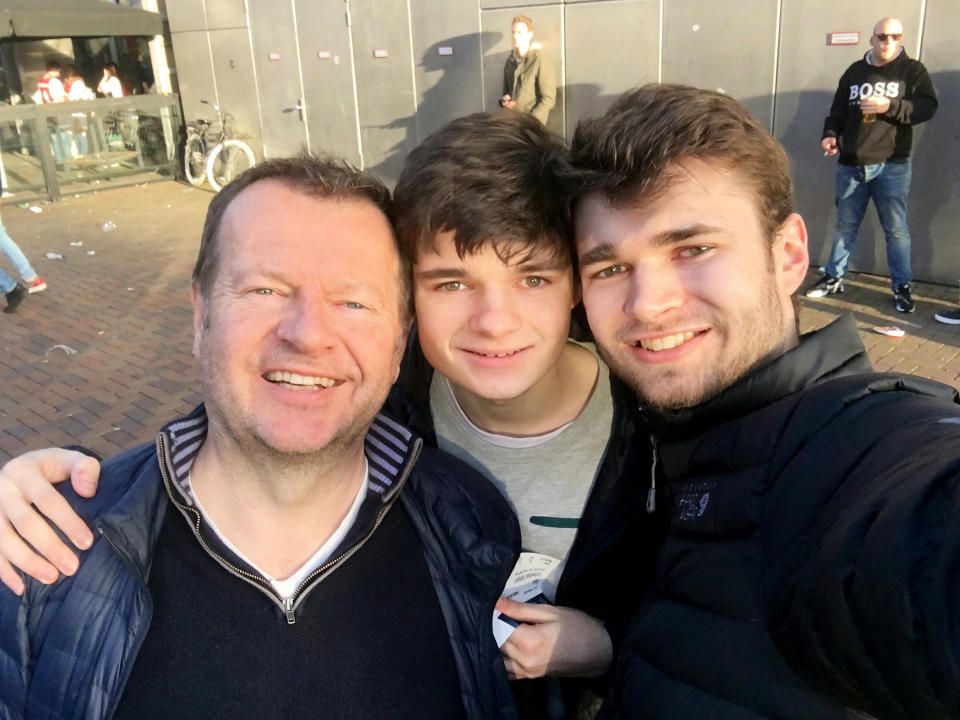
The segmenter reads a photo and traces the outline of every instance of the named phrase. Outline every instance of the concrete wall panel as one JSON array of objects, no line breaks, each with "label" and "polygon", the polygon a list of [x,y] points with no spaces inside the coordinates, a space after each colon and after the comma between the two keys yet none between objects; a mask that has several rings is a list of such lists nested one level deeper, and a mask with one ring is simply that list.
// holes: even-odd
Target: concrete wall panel
[{"label": "concrete wall panel", "polygon": [[212,29],[233,29],[247,27],[248,24],[244,0],[204,0],[206,12],[207,28]]},{"label": "concrete wall panel", "polygon": [[235,129],[248,143],[258,156],[262,153],[262,140],[256,88],[252,80],[254,73],[248,28],[236,28],[232,29],[211,30],[209,34],[212,52],[214,73],[216,80],[219,102],[222,108],[233,115]]},{"label": "concrete wall panel", "polygon": [[416,100],[413,83],[413,68],[406,0],[351,0],[352,25],[351,29],[355,54],[361,140],[365,167],[375,171],[387,182],[395,182],[404,157],[416,145],[415,134],[409,131],[415,126]]},{"label": "concrete wall panel", "polygon": [[[203,30],[207,28],[204,0],[164,0],[168,22],[170,27],[171,33]],[[213,3],[219,0],[208,0]]]},{"label": "concrete wall panel", "polygon": [[264,156],[272,157],[294,154],[306,145],[306,125],[297,106],[303,96],[300,80],[300,73],[292,3],[288,0],[251,0],[249,6],[254,67],[257,73]]},{"label": "concrete wall panel", "polygon": [[657,81],[659,62],[659,0],[630,0],[626,1],[585,3],[565,7],[566,87],[566,132],[568,139],[572,137],[577,121],[582,118],[602,114],[622,92],[645,83]]},{"label": "concrete wall panel", "polygon": [[[535,37],[552,61],[561,87],[548,127],[570,137],[579,118],[600,113],[625,89],[658,79],[724,89],[771,127],[791,156],[798,208],[807,219],[814,265],[825,262],[834,229],[833,191],[836,161],[818,150],[822,126],[841,72],[866,51],[873,24],[881,13],[898,16],[905,24],[907,52],[924,60],[942,97],[939,116],[916,130],[910,221],[914,239],[913,265],[918,278],[952,282],[960,276],[960,257],[953,228],[960,222],[960,133],[953,121],[960,98],[960,62],[953,46],[960,27],[955,0],[889,0],[881,9],[871,0],[575,0],[201,0],[166,0],[186,118],[211,115],[198,99],[218,99],[248,125],[263,112],[263,138],[270,154],[294,151],[309,133],[312,146],[348,157],[367,166],[392,182],[409,150],[450,119],[481,109],[496,110],[502,87],[502,68],[510,48],[510,20],[521,12],[534,18]],[[854,269],[886,273],[885,245],[873,210],[868,211],[853,262]],[[840,31],[859,31],[859,45],[828,47],[827,34]],[[245,60],[239,31],[248,16],[252,27],[253,52]],[[299,97],[306,97],[305,125],[294,110]],[[349,39],[353,39],[355,67],[350,66]],[[279,53],[279,60],[269,61],[270,50]],[[354,26],[345,26],[349,7]],[[214,67],[220,96],[215,98]]]},{"label": "concrete wall panel", "polygon": [[416,143],[420,141],[452,119],[483,110],[484,101],[481,74],[482,53],[484,45],[492,47],[500,36],[494,33],[481,35],[476,0],[448,0],[439,13],[434,0],[410,0],[413,43],[413,55],[418,109],[415,123]]},{"label": "concrete wall panel", "polygon": [[526,0],[522,3],[523,7],[514,0],[480,0],[479,5],[481,9],[498,9],[509,8],[513,10],[511,18],[519,14],[524,14],[536,21],[532,14],[526,11],[524,8],[530,6],[556,4],[556,0]]},{"label": "concrete wall panel", "polygon": [[181,101],[185,120],[189,122],[199,118],[212,119],[212,110],[209,106],[201,104],[201,100],[218,102],[213,70],[211,63],[209,36],[207,32],[172,32],[171,36],[172,46],[176,59],[178,72]]},{"label": "concrete wall panel", "polygon": [[316,3],[312,0],[295,0],[302,77],[306,107],[305,111],[311,151],[336,154],[357,166],[361,164],[359,137],[357,127],[357,105],[354,92],[354,71],[350,51],[350,30],[347,24],[346,5],[341,2]]},{"label": "concrete wall panel", "polygon": [[915,131],[913,174],[909,218],[913,244],[913,268],[915,276],[951,283],[960,279],[960,234],[956,231],[960,223],[960,123],[956,122],[960,105],[960,65],[957,52],[957,39],[960,34],[960,18],[955,0],[927,0],[924,28],[920,58],[928,70],[938,92],[940,104],[938,112],[930,122],[920,126]]},{"label": "concrete wall panel", "polygon": [[494,9],[481,11],[481,24],[484,37],[494,38],[499,34],[501,38],[484,50],[483,64],[485,107],[490,110],[497,108],[499,100],[502,95],[504,65],[512,49],[511,19],[519,14],[527,15],[534,23],[534,42],[539,42],[552,63],[557,83],[557,96],[556,103],[549,116],[547,126],[552,131],[563,135],[565,131],[564,118],[565,111],[563,83],[563,63],[562,9],[560,5],[538,6],[524,4],[506,9]]},{"label": "concrete wall panel", "polygon": [[774,64],[776,52],[777,4],[768,0],[674,0],[663,5],[663,82],[681,83],[723,92],[738,100],[767,126],[771,127],[774,86]]}]

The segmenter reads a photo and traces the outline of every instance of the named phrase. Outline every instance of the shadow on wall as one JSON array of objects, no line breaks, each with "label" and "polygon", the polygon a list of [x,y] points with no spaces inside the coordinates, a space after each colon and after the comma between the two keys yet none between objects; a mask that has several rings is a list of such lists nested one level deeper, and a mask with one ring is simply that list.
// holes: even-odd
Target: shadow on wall
[{"label": "shadow on wall", "polygon": [[[478,93],[476,97],[464,98],[461,78],[450,70],[450,65],[438,52],[438,48],[446,46],[457,48],[478,46],[483,57],[502,40],[503,33],[484,32],[446,38],[431,45],[419,60],[418,67],[427,73],[440,73],[433,85],[426,90],[420,100],[416,113],[395,120],[380,128],[403,131],[403,137],[392,146],[382,161],[367,167],[392,187],[395,183],[407,154],[428,136],[455,118],[483,110],[483,96]],[[557,133],[563,125],[561,114],[564,106],[559,101],[560,96],[564,96],[567,115],[568,141],[571,137],[577,122],[581,117],[600,115],[620,96],[620,92],[603,93],[600,84],[581,83],[564,86],[558,86],[558,103],[551,112],[548,127]],[[487,79],[487,88],[495,85],[498,90],[496,96],[486,97],[487,110],[491,112],[503,111],[498,106],[500,81],[499,74],[494,83]],[[500,66],[506,60],[507,54],[502,53]],[[581,115],[573,115],[575,109],[582,109]]]},{"label": "shadow on wall", "polygon": [[[833,99],[833,93],[821,90],[794,93],[795,98],[789,98],[789,94],[780,94],[778,107],[795,106],[797,110],[778,138],[787,149],[790,160],[794,186],[795,208],[804,218],[809,235],[811,265],[816,266],[826,262],[832,240],[834,219],[831,210],[834,200],[836,157],[824,157],[819,145],[824,122]],[[865,243],[861,243],[857,248],[858,257],[863,252]]]},{"label": "shadow on wall", "polygon": [[502,33],[484,32],[445,38],[431,45],[418,61],[418,67],[424,72],[438,75],[433,83],[421,96],[415,114],[395,119],[381,129],[402,130],[404,134],[389,150],[382,161],[367,168],[378,176],[391,187],[396,183],[406,155],[425,138],[454,118],[482,110],[482,94],[478,92],[474,98],[464,98],[462,84],[457,72],[451,72],[451,66],[438,51],[440,47],[453,47],[457,53],[463,48],[476,48],[479,39],[480,55],[493,47],[502,39]]}]

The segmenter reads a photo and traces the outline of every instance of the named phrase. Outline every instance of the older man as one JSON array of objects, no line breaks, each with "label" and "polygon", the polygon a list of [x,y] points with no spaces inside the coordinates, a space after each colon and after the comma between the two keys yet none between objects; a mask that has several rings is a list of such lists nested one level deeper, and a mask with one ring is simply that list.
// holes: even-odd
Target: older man
[{"label": "older man", "polygon": [[516,522],[500,494],[469,467],[427,446],[404,427],[377,414],[398,371],[409,317],[408,271],[399,257],[389,219],[389,193],[379,181],[340,164],[303,158],[265,162],[226,188],[210,204],[194,276],[194,352],[201,369],[205,402],[190,415],[168,424],[153,443],[105,462],[96,499],[75,502],[97,536],[76,574],[50,586],[29,581],[22,594],[0,593],[0,717],[125,718],[218,717],[280,718],[307,717],[503,718],[515,715],[510,687],[489,625],[495,601],[514,563],[519,542]]},{"label": "older man", "polygon": [[908,57],[902,45],[903,27],[899,20],[888,17],[877,21],[870,39],[871,50],[843,73],[825,124],[821,146],[826,155],[839,155],[836,179],[837,224],[830,257],[823,276],[805,293],[807,297],[816,298],[843,291],[843,281],[868,202],[872,198],[886,237],[888,264],[896,309],[901,312],[914,312],[915,306],[911,293],[911,242],[907,221],[907,202],[911,178],[912,127],[932,118],[938,105],[935,89],[923,64]]},{"label": "older man", "polygon": [[659,552],[654,588],[628,631],[606,715],[625,718],[806,719],[959,717],[960,711],[958,565],[957,499],[960,495],[960,416],[955,390],[914,376],[873,373],[851,318],[799,337],[793,297],[808,268],[806,229],[793,209],[788,157],[778,142],[732,98],[693,88],[653,85],[627,93],[603,117],[581,123],[573,142],[575,223],[584,302],[594,335],[612,369],[634,387],[650,425],[657,457],[649,491],[669,520],[669,535]]}]

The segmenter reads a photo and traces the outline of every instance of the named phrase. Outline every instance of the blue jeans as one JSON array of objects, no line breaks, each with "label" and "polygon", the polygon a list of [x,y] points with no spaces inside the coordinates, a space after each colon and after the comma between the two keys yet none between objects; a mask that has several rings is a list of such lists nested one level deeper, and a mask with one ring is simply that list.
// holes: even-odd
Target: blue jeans
[{"label": "blue jeans", "polygon": [[[0,222],[0,253],[4,254],[9,259],[20,278],[25,280],[34,278],[36,274],[30,265],[27,259]],[[7,293],[15,287],[16,282],[0,268],[0,293]]]},{"label": "blue jeans", "polygon": [[901,283],[909,283],[912,278],[910,259],[911,241],[907,223],[907,202],[911,178],[911,161],[854,166],[838,164],[836,176],[836,193],[837,223],[831,254],[825,271],[836,278],[845,274],[869,200],[873,199],[886,238],[887,258],[892,287],[896,289]]}]

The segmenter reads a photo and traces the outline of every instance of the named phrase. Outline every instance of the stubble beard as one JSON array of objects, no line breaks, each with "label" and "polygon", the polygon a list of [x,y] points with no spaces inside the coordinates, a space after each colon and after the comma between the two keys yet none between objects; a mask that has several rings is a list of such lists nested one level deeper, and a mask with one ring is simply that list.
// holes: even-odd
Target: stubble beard
[{"label": "stubble beard", "polygon": [[352,418],[321,446],[308,443],[282,445],[265,431],[256,415],[255,409],[240,408],[231,392],[213,379],[218,377],[216,363],[203,359],[200,364],[205,407],[209,420],[208,441],[213,440],[225,448],[230,455],[277,477],[301,477],[308,481],[316,477],[326,469],[335,468],[346,458],[362,449],[364,439],[371,423],[379,411],[381,404],[369,403],[362,407],[354,407]]},{"label": "stubble beard", "polygon": [[[714,398],[758,367],[765,365],[782,352],[785,334],[784,320],[780,313],[781,303],[771,276],[767,276],[764,287],[755,305],[738,313],[732,323],[720,317],[710,319],[710,333],[718,335],[722,340],[720,354],[714,358],[700,358],[700,367],[687,367],[683,361],[658,365],[640,363],[625,349],[618,354],[610,353],[603,346],[598,347],[600,355],[616,374],[633,389],[641,406],[661,410],[676,410],[697,406]],[[634,337],[641,331],[656,331],[661,329],[633,324],[622,328],[617,336]],[[618,348],[625,348],[624,342],[617,337]]]}]

